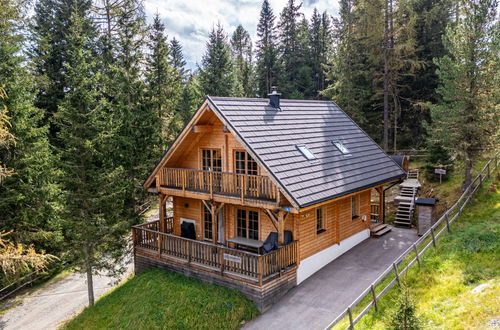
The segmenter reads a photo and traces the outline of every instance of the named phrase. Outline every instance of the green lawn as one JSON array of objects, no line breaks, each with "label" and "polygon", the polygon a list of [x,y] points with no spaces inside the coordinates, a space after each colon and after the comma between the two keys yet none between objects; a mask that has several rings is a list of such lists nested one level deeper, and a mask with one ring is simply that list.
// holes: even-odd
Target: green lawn
[{"label": "green lawn", "polygon": [[168,328],[183,329],[237,329],[245,322],[257,316],[258,312],[253,303],[238,292],[219,286],[205,283],[199,280],[190,278],[170,272],[159,270],[151,270],[134,277],[118,287],[97,301],[93,307],[87,308],[78,316],[65,325],[65,329],[164,329]]},{"label": "green lawn", "polygon": [[[489,320],[499,319],[500,271],[500,191],[492,188],[491,181],[476,196],[475,202],[467,207],[462,220],[457,220],[452,226],[452,234],[446,234],[440,239],[436,250],[432,250],[424,256],[422,270],[415,266],[403,278],[416,302],[418,315],[424,329],[487,329]],[[392,290],[379,301],[380,313],[373,310],[363,318],[356,328],[361,329],[388,329],[390,319],[395,310],[395,302],[400,290],[396,288]]]}]

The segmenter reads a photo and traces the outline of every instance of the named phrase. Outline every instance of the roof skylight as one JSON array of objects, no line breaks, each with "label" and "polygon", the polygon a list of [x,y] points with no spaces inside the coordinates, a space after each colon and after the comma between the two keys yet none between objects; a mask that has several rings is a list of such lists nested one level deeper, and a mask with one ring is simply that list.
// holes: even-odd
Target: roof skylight
[{"label": "roof skylight", "polygon": [[309,160],[315,160],[316,158],[316,156],[304,145],[298,145],[296,146],[299,150],[304,156],[305,157]]},{"label": "roof skylight", "polygon": [[339,151],[343,154],[350,154],[349,150],[347,148],[341,141],[336,140],[332,141],[332,142]]}]

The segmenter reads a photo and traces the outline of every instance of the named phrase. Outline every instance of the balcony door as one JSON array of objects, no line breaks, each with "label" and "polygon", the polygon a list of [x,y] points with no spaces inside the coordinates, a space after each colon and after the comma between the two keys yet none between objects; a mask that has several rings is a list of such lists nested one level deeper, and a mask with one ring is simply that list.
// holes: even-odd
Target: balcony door
[{"label": "balcony door", "polygon": [[[235,151],[235,162],[234,166],[236,174],[258,175],[258,168],[257,164],[253,158],[245,151]],[[255,177],[251,177],[245,176],[246,193],[255,194],[257,189],[257,181]],[[239,191],[241,191],[241,180],[237,180],[237,186]]]},{"label": "balcony door", "polygon": [[214,192],[219,192],[221,189],[222,173],[222,154],[221,149],[202,149],[202,170],[208,172],[204,172],[203,175],[204,176],[203,181],[205,184],[205,190],[210,191],[210,172],[214,172],[212,175],[213,184]]},{"label": "balcony door", "polygon": [[237,228],[236,226],[237,232],[237,236],[240,237],[249,239],[258,240],[259,238],[259,213],[255,211],[244,209],[236,209]]}]

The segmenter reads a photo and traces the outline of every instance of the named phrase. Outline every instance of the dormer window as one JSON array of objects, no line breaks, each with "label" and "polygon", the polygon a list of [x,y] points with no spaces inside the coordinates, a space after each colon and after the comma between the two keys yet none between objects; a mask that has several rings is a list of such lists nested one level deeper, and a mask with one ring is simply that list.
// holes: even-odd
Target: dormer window
[{"label": "dormer window", "polygon": [[345,155],[349,155],[350,153],[346,146],[340,141],[336,140],[333,140],[332,143],[341,153]]},{"label": "dormer window", "polygon": [[316,156],[304,145],[297,145],[298,150],[309,160],[315,160],[316,158]]}]

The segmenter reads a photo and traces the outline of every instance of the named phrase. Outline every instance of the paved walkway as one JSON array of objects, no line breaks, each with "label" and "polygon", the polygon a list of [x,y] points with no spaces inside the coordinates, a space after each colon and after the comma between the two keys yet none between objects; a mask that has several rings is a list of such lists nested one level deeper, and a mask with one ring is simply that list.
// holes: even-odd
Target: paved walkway
[{"label": "paved walkway", "polygon": [[253,321],[245,325],[243,329],[301,329],[323,329],[353,301],[400,255],[418,238],[415,230],[407,229],[393,228],[391,232],[379,238],[369,238],[326,266],[293,289],[275,305],[265,313]]}]

